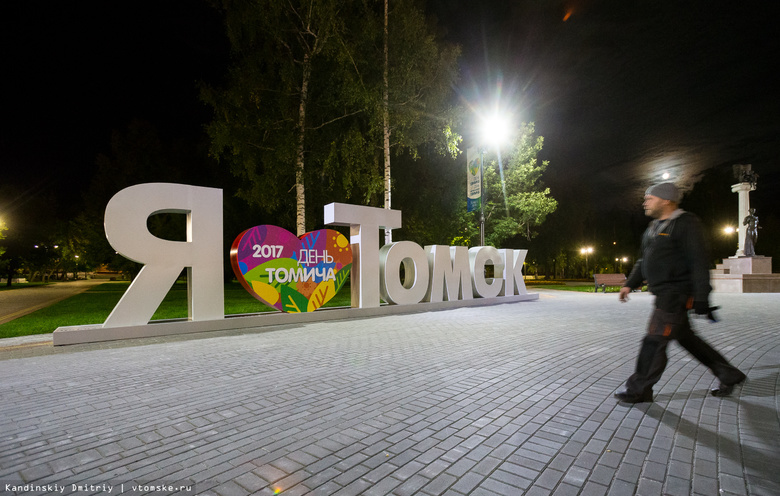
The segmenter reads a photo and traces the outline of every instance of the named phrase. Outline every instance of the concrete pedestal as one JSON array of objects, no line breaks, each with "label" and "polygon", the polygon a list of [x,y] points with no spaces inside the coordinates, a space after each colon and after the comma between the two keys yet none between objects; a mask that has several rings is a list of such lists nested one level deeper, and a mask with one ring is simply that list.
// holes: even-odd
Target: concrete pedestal
[{"label": "concrete pedestal", "polygon": [[746,257],[740,256],[724,259],[722,264],[716,265],[716,269],[711,270],[711,283],[714,292],[725,293],[771,293],[780,292],[780,274],[771,274],[772,258],[760,256]]},{"label": "concrete pedestal", "polygon": [[772,257],[756,256],[749,257],[741,256],[734,256],[723,260],[723,264],[718,264],[713,272],[717,274],[720,269],[722,274],[772,274]]}]

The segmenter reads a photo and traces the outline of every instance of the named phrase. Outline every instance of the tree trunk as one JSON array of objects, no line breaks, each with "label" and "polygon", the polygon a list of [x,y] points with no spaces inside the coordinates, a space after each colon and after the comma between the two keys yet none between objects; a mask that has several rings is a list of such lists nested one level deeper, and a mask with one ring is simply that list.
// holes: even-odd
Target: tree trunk
[{"label": "tree trunk", "polygon": [[8,262],[7,267],[7,279],[6,284],[7,288],[12,286],[12,281],[14,274],[15,276],[16,269],[15,265],[14,260],[12,257]]},{"label": "tree trunk", "polygon": [[[390,133],[389,110],[389,36],[388,24],[389,10],[388,0],[384,0],[384,56],[383,79],[383,138],[384,160],[384,209],[391,209],[391,175],[390,152]],[[385,244],[392,243],[392,229],[386,227],[385,232]]]},{"label": "tree trunk", "polygon": [[304,180],[304,157],[305,135],[306,111],[308,95],[308,87],[311,71],[311,63],[310,54],[305,54],[303,62],[303,72],[299,107],[298,124],[298,141],[296,163],[296,201],[297,205],[296,222],[297,236],[302,236],[306,231],[305,193]]}]

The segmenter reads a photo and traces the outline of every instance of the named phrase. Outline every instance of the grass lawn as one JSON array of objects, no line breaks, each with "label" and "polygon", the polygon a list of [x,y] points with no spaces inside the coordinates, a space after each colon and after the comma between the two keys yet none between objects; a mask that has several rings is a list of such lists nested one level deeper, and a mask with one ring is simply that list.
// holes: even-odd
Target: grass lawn
[{"label": "grass lawn", "polygon": [[[578,285],[577,286],[561,284],[552,284],[550,285],[543,285],[535,286],[539,288],[550,289],[569,291],[580,292],[585,292],[594,293],[594,286],[590,286]],[[527,287],[535,287],[530,285]],[[608,288],[608,292],[610,292],[610,288]]]},{"label": "grass lawn", "polygon": [[[588,292],[593,293],[595,287],[593,283],[584,284],[584,283],[570,284],[567,285],[564,281],[554,280],[547,281],[545,280],[527,280],[525,285],[529,288],[549,289],[582,292]],[[615,292],[619,291],[619,287],[608,287],[606,292]]]},{"label": "grass lawn", "polygon": [[[0,325],[0,338],[50,333],[58,327],[65,326],[97,324],[103,323],[128,287],[130,282],[106,282],[87,291],[50,306],[4,324]],[[254,298],[237,282],[225,284],[225,315],[247,314],[274,311]],[[187,318],[187,283],[179,282],[171,289],[154,315],[152,320]],[[567,285],[558,281],[527,281],[527,287],[584,292],[594,292],[594,285]],[[347,307],[351,305],[349,283],[332,299],[324,307]],[[608,287],[607,292],[619,292],[619,287]]]},{"label": "grass lawn", "polygon": [[[82,293],[30,314],[0,325],[0,338],[50,333],[58,327],[64,326],[98,324],[103,323],[128,287],[130,282],[107,282]],[[225,284],[225,311],[226,315],[266,312],[275,310],[264,305],[250,295],[238,282]],[[187,318],[187,283],[176,283],[167,295],[154,315],[152,320]],[[350,306],[350,291],[348,282],[337,295],[323,306],[327,307]]]},{"label": "grass lawn", "polygon": [[[591,283],[583,284],[576,284],[568,285],[560,281],[544,281],[528,280],[525,285],[529,288],[539,288],[569,291],[595,293],[595,284]],[[606,286],[606,293],[618,293],[620,290],[620,286]],[[647,291],[647,287],[643,286],[641,291]],[[603,292],[603,289],[599,287],[599,292]]]}]

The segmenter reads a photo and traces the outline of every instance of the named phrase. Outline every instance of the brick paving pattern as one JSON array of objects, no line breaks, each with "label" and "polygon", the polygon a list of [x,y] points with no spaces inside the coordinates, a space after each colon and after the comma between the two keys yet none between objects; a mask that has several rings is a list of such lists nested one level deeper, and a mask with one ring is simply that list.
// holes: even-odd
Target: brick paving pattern
[{"label": "brick paving pattern", "polygon": [[713,375],[675,344],[670,346],[670,364],[656,390],[655,403],[625,406],[611,398],[631,372],[652,304],[651,295],[635,293],[628,304],[618,304],[616,295],[542,291],[538,301],[410,315],[288,326],[274,330],[102,345],[0,352],[0,494],[23,493],[24,485],[60,484],[70,494],[74,484],[85,486],[78,494],[103,494],[100,484],[123,485],[126,494],[133,482],[154,486],[195,484],[191,494],[378,495],[780,495],[780,294],[714,295],[714,303],[723,306],[718,324],[695,320],[697,332],[748,375],[748,381],[729,398],[712,398]]}]

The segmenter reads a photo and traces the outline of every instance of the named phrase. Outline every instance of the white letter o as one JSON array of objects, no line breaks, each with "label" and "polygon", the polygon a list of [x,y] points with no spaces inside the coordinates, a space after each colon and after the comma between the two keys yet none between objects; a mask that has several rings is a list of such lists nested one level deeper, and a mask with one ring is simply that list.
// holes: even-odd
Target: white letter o
[{"label": "white letter o", "polygon": [[[420,303],[428,290],[429,278],[428,261],[426,253],[422,247],[411,241],[402,241],[383,246],[380,250],[380,291],[383,299],[390,303],[401,305]],[[405,283],[401,283],[400,274],[401,263],[405,269]],[[408,259],[412,263],[406,263]]]}]

